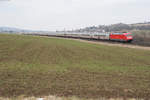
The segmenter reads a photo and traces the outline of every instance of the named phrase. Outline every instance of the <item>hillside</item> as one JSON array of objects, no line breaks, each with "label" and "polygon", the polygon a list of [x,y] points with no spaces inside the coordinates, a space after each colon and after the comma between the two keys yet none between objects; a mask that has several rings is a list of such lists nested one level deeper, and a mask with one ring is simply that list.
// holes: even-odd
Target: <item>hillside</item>
[{"label": "hillside", "polygon": [[12,27],[0,27],[0,33],[12,33],[17,34],[15,33],[19,34],[20,33],[21,34],[22,33],[26,34],[24,33],[28,34],[27,33],[29,34],[30,33],[38,33],[43,32],[43,33],[48,31],[33,30],[25,29],[16,28]]},{"label": "hillside", "polygon": [[28,96],[46,96],[50,95],[65,96],[75,96],[85,98],[113,97],[129,97],[150,98],[150,60],[150,54],[149,50],[142,50],[127,48],[117,47],[85,43],[77,41],[71,40],[62,39],[30,36],[18,35],[8,35],[0,34],[0,93],[0,97],[11,97],[23,95]]},{"label": "hillside", "polygon": [[7,27],[0,27],[0,32],[7,32],[12,33],[25,32],[29,32],[27,30],[19,29],[20,28]]},{"label": "hillside", "polygon": [[104,32],[102,31],[109,32],[119,32],[117,31],[121,32],[122,30],[122,32],[126,31],[139,30],[150,30],[150,22],[146,22],[144,23],[127,24],[121,23],[109,25],[104,25],[94,26],[83,28],[76,30],[74,31],[77,32]]}]

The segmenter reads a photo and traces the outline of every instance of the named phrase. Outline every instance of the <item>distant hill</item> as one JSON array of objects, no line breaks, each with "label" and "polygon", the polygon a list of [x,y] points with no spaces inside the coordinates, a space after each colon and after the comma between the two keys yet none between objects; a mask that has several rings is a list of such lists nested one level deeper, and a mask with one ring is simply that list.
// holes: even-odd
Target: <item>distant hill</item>
[{"label": "distant hill", "polygon": [[41,32],[39,31],[28,30],[16,28],[12,27],[0,27],[0,32],[3,33],[23,33],[36,32]]},{"label": "distant hill", "polygon": [[16,28],[10,27],[0,27],[0,32],[22,32],[26,30]]},{"label": "distant hill", "polygon": [[117,23],[119,24],[105,25],[93,26],[80,29],[74,31],[79,32],[105,32],[103,31],[108,32],[112,32],[123,31],[138,30],[150,30],[150,22],[146,22],[144,23],[139,23],[131,24]]},{"label": "distant hill", "polygon": [[54,32],[48,31],[34,30],[23,29],[11,27],[0,27],[0,33],[5,33],[18,34],[51,34]]}]

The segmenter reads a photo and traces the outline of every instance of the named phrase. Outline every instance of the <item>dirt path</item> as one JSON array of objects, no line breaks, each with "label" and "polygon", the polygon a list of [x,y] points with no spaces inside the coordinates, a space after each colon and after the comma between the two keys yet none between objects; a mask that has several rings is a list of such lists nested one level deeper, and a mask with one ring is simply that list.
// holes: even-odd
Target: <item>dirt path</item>
[{"label": "dirt path", "polygon": [[[76,40],[76,41],[80,41],[80,42],[92,43],[93,44],[107,45],[107,46],[118,46],[118,47],[126,47],[126,48],[143,49],[143,50],[150,50],[150,47],[144,47],[145,46],[131,45],[131,44],[115,43],[115,42],[114,43],[102,42],[102,41],[88,41],[88,40],[82,40],[83,39],[63,38],[63,39],[68,39],[68,40]],[[48,38],[60,38],[60,37],[48,37]],[[42,36],[43,37],[43,36]],[[46,36],[47,37],[47,36]],[[61,39],[62,39],[62,38]]]},{"label": "dirt path", "polygon": [[98,44],[110,46],[116,46],[123,47],[132,48],[139,49],[150,50],[150,47],[147,47],[135,45],[126,44],[116,43],[111,43],[98,41],[90,41],[77,39],[73,39],[73,40],[77,40],[78,41],[90,43],[94,44]]}]

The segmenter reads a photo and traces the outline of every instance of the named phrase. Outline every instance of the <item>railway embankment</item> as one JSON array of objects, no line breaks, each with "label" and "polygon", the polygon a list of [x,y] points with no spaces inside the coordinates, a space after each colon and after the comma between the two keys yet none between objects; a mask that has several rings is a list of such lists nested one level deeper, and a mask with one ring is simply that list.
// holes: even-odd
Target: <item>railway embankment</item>
[{"label": "railway embankment", "polygon": [[111,41],[105,40],[99,40],[95,39],[83,38],[72,37],[68,37],[53,35],[41,35],[39,36],[43,36],[51,38],[61,38],[74,40],[88,43],[97,44],[111,46],[116,46],[129,48],[140,49],[146,50],[150,50],[150,46],[142,44],[142,42],[140,45],[139,41],[137,44],[136,41],[134,41],[130,43],[124,43]]}]

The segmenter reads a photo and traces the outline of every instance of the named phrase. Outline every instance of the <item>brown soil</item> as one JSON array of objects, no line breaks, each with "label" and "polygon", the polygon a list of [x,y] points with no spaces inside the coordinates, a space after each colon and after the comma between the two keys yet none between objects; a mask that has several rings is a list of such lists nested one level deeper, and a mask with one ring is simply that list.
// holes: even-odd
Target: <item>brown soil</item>
[{"label": "brown soil", "polygon": [[77,39],[73,39],[76,40],[83,42],[91,43],[95,44],[99,44],[111,46],[116,46],[123,47],[132,48],[139,49],[150,50],[150,47],[147,47],[135,45],[128,44],[118,43],[110,43],[106,42],[94,41],[89,41]]}]

